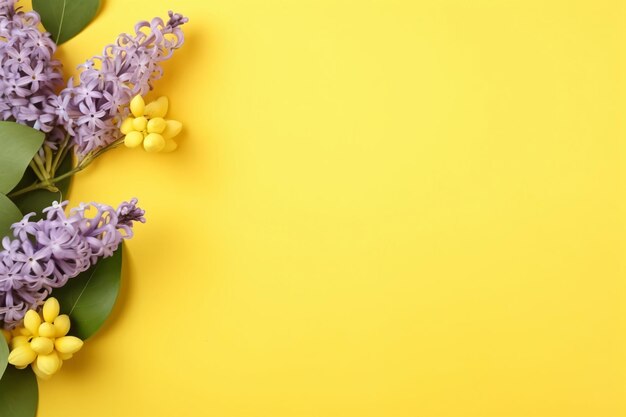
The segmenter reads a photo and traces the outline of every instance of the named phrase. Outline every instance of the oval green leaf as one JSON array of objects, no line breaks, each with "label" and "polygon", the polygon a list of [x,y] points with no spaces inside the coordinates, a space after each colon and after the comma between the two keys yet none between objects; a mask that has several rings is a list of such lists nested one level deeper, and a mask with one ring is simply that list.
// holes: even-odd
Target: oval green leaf
[{"label": "oval green leaf", "polygon": [[30,367],[23,370],[19,370],[12,366],[9,366],[0,379],[0,417],[36,417],[38,401],[38,387],[36,377]]},{"label": "oval green leaf", "polygon": [[2,194],[0,194],[0,241],[4,236],[8,236],[10,232],[10,226],[14,223],[19,222],[23,217],[21,212],[9,198]]},{"label": "oval green leaf", "polygon": [[32,0],[33,9],[41,16],[42,23],[46,30],[51,34],[52,38],[57,45],[64,43],[78,34],[91,22],[97,13],[100,5],[100,0]]},{"label": "oval green leaf", "polygon": [[12,122],[0,122],[0,193],[6,194],[18,184],[33,157],[42,145],[44,140],[44,133],[29,127]]},{"label": "oval green leaf", "polygon": [[[38,215],[32,219],[41,218],[41,213],[43,209],[50,206],[53,201],[63,201],[67,198],[72,176],[65,179],[55,184],[59,191],[54,193],[44,189],[29,192],[16,197],[13,200],[23,214],[34,212]],[[15,189],[20,189],[30,185],[38,181],[38,180],[31,168],[28,168],[21,181]],[[58,168],[56,174],[58,176],[66,173],[72,169],[72,155],[67,155]]]},{"label": "oval green leaf", "polygon": [[8,362],[9,349],[6,340],[2,334],[0,334],[0,380],[7,366]]},{"label": "oval green leaf", "polygon": [[122,263],[122,244],[111,257],[99,260],[97,264],[77,277],[69,280],[65,286],[52,292],[52,296],[58,298],[61,308],[61,312],[70,316],[71,322],[70,334],[85,340],[97,332],[109,316],[118,297],[121,279]]}]

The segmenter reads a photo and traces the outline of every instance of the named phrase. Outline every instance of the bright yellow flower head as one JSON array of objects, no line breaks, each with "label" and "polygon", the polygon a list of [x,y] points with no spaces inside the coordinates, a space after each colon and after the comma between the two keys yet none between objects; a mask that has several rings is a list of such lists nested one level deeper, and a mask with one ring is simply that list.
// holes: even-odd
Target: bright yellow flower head
[{"label": "bright yellow flower head", "polygon": [[143,144],[144,149],[149,152],[169,152],[174,151],[177,147],[177,143],[172,139],[179,134],[182,128],[182,124],[178,121],[165,119],[168,109],[169,103],[167,97],[161,97],[147,105],[141,95],[136,95],[130,103],[130,108],[132,115],[123,121],[120,130],[125,136],[124,142],[127,147],[134,148]]},{"label": "bright yellow flower head", "polygon": [[66,315],[59,315],[60,311],[59,301],[51,296],[44,304],[41,316],[36,310],[29,310],[24,317],[23,327],[13,330],[10,340],[11,352],[7,361],[19,369],[23,369],[30,365],[37,376],[43,379],[48,379],[60,369],[64,360],[69,359],[82,348],[83,341],[76,337],[67,335],[70,328],[70,318]]}]

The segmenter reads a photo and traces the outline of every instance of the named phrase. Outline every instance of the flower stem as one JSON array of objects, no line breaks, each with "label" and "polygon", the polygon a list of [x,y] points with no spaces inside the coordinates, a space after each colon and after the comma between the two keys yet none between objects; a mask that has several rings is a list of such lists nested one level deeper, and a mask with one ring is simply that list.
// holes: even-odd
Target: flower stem
[{"label": "flower stem", "polygon": [[80,161],[76,167],[66,173],[60,175],[53,178],[49,178],[9,194],[8,197],[12,198],[40,189],[46,189],[56,188],[55,184],[78,173],[83,170],[93,162],[97,158],[108,151],[117,147],[123,143],[123,138],[117,140],[111,144],[95,152],[88,154]]}]

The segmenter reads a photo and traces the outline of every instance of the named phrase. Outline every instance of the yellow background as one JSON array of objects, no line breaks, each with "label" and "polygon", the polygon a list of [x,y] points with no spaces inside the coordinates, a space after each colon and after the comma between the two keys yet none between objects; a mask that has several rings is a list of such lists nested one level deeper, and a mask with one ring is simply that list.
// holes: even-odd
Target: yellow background
[{"label": "yellow background", "polygon": [[52,381],[41,383],[40,416],[391,417],[417,416],[466,417],[611,417],[626,416],[626,316],[625,219],[626,92],[625,75],[626,3],[621,0],[140,0],[106,0],[98,19],[79,36],[61,48],[59,56],[70,70],[139,21],[175,9],[190,17],[185,47],[164,67],[167,74],[154,91],[171,97],[171,116],[186,123],[179,151],[170,155],[147,155],[140,151],[116,150],[75,179],[71,203],[96,200],[113,204],[137,195],[149,218],[128,245],[122,298],[111,321]]}]

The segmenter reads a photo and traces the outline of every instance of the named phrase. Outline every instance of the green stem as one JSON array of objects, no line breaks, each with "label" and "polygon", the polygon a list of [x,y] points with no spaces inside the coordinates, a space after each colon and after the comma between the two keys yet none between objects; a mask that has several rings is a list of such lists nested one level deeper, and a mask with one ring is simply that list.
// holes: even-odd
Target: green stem
[{"label": "green stem", "polygon": [[51,175],[54,176],[58,168],[60,163],[63,161],[68,150],[68,145],[70,137],[69,134],[66,134],[65,138],[56,154],[52,164]]},{"label": "green stem", "polygon": [[88,155],[78,163],[78,165],[68,172],[53,178],[49,178],[40,182],[14,192],[8,195],[8,197],[13,198],[35,190],[54,187],[55,184],[74,175],[83,170],[93,162],[97,158],[108,151],[117,147],[124,142],[121,138],[106,147]]}]

